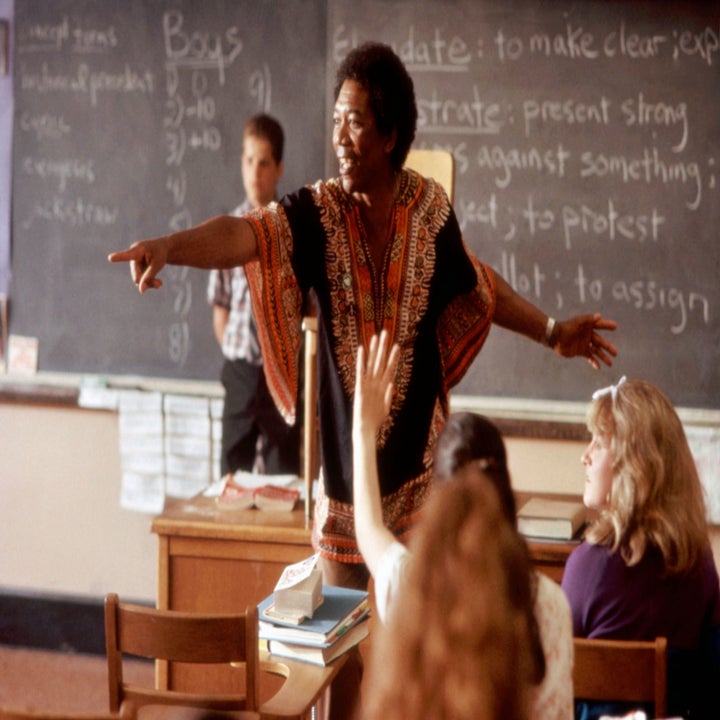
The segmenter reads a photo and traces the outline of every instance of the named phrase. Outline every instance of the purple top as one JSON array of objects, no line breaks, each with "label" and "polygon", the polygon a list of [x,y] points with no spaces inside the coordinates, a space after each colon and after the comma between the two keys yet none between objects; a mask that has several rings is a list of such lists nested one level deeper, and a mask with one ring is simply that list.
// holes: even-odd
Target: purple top
[{"label": "purple top", "polygon": [[670,648],[696,649],[709,629],[720,627],[720,590],[718,576],[710,546],[699,567],[688,576],[661,578],[662,558],[657,550],[649,550],[637,566],[627,567],[619,552],[610,553],[607,548],[582,542],[572,553],[566,564],[562,585],[571,606],[574,637],[651,640],[658,636],[666,637]]}]

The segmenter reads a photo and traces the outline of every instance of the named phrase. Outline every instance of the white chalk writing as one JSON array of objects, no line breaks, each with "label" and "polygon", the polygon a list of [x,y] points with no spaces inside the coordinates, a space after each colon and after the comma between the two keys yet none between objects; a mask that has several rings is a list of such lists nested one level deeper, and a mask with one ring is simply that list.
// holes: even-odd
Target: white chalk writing
[{"label": "white chalk writing", "polygon": [[23,220],[23,228],[29,228],[38,220],[76,228],[97,227],[105,227],[113,225],[117,222],[119,214],[119,207],[91,201],[81,197],[67,199],[58,196],[54,196],[47,199],[33,202],[29,217]]},{"label": "white chalk writing", "polygon": [[67,135],[71,132],[71,127],[65,119],[63,115],[47,112],[43,112],[38,114],[33,114],[25,111],[20,114],[20,127],[23,132],[33,132],[37,141],[40,142],[44,140],[53,140],[61,138]]},{"label": "white chalk writing", "polygon": [[80,20],[72,20],[65,15],[58,23],[35,23],[26,28],[18,39],[18,49],[20,53],[29,53],[61,51],[67,46],[70,52],[85,54],[102,53],[119,47],[119,40],[115,26],[111,25],[100,27],[83,26]]},{"label": "white chalk writing", "polygon": [[94,71],[88,63],[80,63],[74,74],[53,73],[47,63],[43,63],[39,71],[31,71],[25,64],[21,64],[20,89],[24,92],[35,92],[40,94],[55,93],[73,93],[87,96],[92,106],[97,106],[101,94],[106,93],[151,95],[154,91],[154,76],[149,70],[136,71],[127,62],[121,72]]},{"label": "white chalk writing", "polygon": [[169,66],[175,65],[202,70],[209,69],[216,69],[221,86],[225,82],[226,70],[241,52],[243,44],[237,27],[233,26],[227,29],[223,35],[200,30],[189,31],[185,29],[184,15],[179,11],[168,11],[163,16],[163,33],[166,62]]},{"label": "white chalk writing", "polygon": [[89,185],[95,182],[94,160],[90,159],[70,158],[55,160],[39,157],[24,157],[21,166],[24,173],[29,176],[35,176],[45,180],[51,180],[56,181],[59,192],[64,192],[69,181],[79,181]]}]

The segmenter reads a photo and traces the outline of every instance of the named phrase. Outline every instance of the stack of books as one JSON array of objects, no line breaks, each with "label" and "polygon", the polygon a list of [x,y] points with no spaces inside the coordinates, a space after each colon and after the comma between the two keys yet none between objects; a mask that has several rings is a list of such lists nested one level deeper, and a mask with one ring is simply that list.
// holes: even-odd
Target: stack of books
[{"label": "stack of books", "polygon": [[269,595],[258,607],[260,639],[267,642],[269,652],[277,656],[286,657],[318,665],[326,665],[362,641],[369,633],[367,620],[369,612],[368,592],[329,585],[322,585],[319,603],[310,616],[299,617],[294,613],[284,614],[276,609],[274,594]]}]

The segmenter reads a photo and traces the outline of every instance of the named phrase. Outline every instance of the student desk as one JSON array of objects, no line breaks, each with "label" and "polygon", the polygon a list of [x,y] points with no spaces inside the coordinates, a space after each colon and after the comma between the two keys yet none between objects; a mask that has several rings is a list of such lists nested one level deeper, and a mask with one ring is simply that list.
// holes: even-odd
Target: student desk
[{"label": "student desk", "polygon": [[[301,506],[291,513],[251,510],[220,510],[213,498],[197,497],[187,501],[169,500],[163,513],[153,520],[152,529],[159,541],[158,606],[163,609],[227,612],[242,611],[247,605],[256,604],[271,593],[284,567],[312,555],[310,538],[311,530]],[[184,690],[195,689],[199,684],[225,689],[223,675],[228,672],[228,668],[187,668],[174,664],[161,674],[160,681],[175,689]],[[565,562],[576,542],[530,541],[531,558],[538,568],[557,582],[561,579]]]}]

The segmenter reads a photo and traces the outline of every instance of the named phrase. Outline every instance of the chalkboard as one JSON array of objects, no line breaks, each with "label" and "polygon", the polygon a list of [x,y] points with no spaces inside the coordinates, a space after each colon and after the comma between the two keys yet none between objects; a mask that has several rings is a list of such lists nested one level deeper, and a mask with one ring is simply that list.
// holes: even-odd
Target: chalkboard
[{"label": "chalkboard", "polygon": [[218,380],[221,356],[211,331],[211,311],[205,300],[208,273],[177,268],[164,273],[164,288],[148,297],[133,292],[126,269],[108,264],[106,254],[135,240],[190,226],[218,213],[232,210],[243,198],[239,159],[243,121],[255,112],[268,111],[279,119],[286,132],[285,172],[279,191],[290,191],[322,175],[328,122],[325,106],[326,3],[300,0],[127,0],[112,3],[101,0],[24,0],[16,3],[14,74],[15,93],[11,333],[39,338],[39,370],[77,373],[146,375],[171,378]]},{"label": "chalkboard", "polygon": [[415,146],[449,148],[456,157],[455,207],[466,241],[476,255],[493,266],[524,296],[558,318],[598,311],[620,323],[614,339],[621,353],[613,368],[598,374],[582,361],[567,361],[504,330],[494,329],[485,348],[457,390],[457,394],[586,401],[592,390],[624,374],[656,382],[681,406],[720,409],[720,3],[652,0],[648,2],[507,0],[396,2],[377,0],[330,0],[328,20],[328,96],[331,91],[331,69],[357,44],[371,39],[392,44],[413,75],[420,114]]},{"label": "chalkboard", "polygon": [[656,381],[683,407],[720,408],[720,278],[718,161],[720,157],[720,16],[719,3],[640,1],[437,0],[420,2],[329,0],[131,0],[122,4],[88,0],[23,0],[15,9],[15,100],[11,333],[38,337],[40,370],[216,380],[221,357],[211,332],[205,272],[174,269],[164,272],[165,289],[142,298],[130,288],[126,271],[106,264],[106,254],[132,240],[184,227],[234,207],[243,196],[238,159],[242,121],[253,112],[267,110],[282,120],[288,138],[282,192],[338,170],[329,147],[329,111],[334,70],[349,48],[369,38],[391,43],[406,62],[415,81],[420,113],[416,147],[448,147],[457,159],[455,206],[468,246],[528,298],[556,317],[599,310],[621,324],[614,338],[621,353],[613,369],[596,373],[582,361],[563,361],[539,346],[496,328],[457,394],[586,401],[591,390],[624,374]]}]

